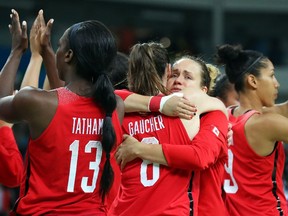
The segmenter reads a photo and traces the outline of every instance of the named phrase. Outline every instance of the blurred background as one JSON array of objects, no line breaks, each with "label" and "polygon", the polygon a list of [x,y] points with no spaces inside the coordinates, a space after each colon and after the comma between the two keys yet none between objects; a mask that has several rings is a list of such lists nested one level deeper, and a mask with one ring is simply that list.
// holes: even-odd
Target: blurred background
[{"label": "blurred background", "polygon": [[[130,48],[134,43],[152,41],[162,42],[168,49],[170,53],[187,51],[193,54],[199,55],[208,61],[213,62],[213,56],[216,46],[225,43],[242,44],[245,49],[256,49],[268,56],[276,66],[276,76],[281,84],[278,102],[286,99],[288,95],[288,85],[284,82],[288,77],[287,73],[288,63],[288,30],[287,26],[288,14],[288,7],[287,0],[170,0],[57,0],[0,0],[0,64],[4,65],[10,49],[10,36],[7,26],[10,21],[9,15],[12,7],[19,12],[21,20],[25,19],[28,23],[28,29],[32,24],[39,10],[43,8],[46,21],[51,18],[55,19],[53,27],[53,46],[55,50],[57,42],[65,29],[76,22],[91,19],[96,19],[101,21],[111,29],[118,41],[119,50],[128,54]],[[19,76],[25,71],[29,57],[28,51],[23,59],[20,69]]]},{"label": "blurred background", "polygon": [[[52,42],[55,51],[57,42],[65,29],[74,23],[89,19],[96,19],[102,22],[111,29],[117,39],[119,51],[129,54],[130,47],[137,42],[145,42],[154,41],[163,43],[170,53],[187,52],[191,54],[200,56],[209,62],[213,63],[213,56],[216,46],[224,43],[241,44],[246,49],[254,49],[262,52],[271,59],[275,66],[276,76],[281,85],[277,102],[283,102],[287,100],[288,96],[287,72],[288,68],[288,30],[287,26],[288,14],[288,0],[168,0],[53,0],[0,0],[0,67],[4,65],[10,51],[10,37],[8,27],[10,20],[9,15],[12,8],[16,9],[20,15],[20,19],[27,21],[29,30],[39,10],[43,8],[46,21],[50,18],[54,18]],[[15,125],[14,129],[19,147],[24,154],[27,143],[27,128],[23,125]],[[30,54],[28,50],[22,60],[20,65],[16,87],[20,83],[29,61]],[[42,73],[41,80],[45,79]]]}]

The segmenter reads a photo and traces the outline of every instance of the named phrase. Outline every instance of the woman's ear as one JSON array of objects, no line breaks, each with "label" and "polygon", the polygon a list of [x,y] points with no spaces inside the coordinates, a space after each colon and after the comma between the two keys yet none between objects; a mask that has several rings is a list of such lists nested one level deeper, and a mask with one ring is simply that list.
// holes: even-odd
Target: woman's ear
[{"label": "woman's ear", "polygon": [[257,80],[255,76],[251,74],[250,73],[247,77],[247,81],[248,85],[255,89],[257,88]]},{"label": "woman's ear", "polygon": [[64,61],[68,63],[69,62],[72,60],[74,52],[73,54],[73,52],[70,48],[65,54],[65,60]]},{"label": "woman's ear", "polygon": [[206,86],[202,86],[201,89],[203,91],[206,93],[208,92],[208,88]]}]

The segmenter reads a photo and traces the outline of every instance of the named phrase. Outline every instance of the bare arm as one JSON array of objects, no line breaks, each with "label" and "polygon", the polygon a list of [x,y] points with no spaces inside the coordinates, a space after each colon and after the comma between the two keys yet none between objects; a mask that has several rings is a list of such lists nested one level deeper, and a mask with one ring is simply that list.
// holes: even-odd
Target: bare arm
[{"label": "bare arm", "polygon": [[265,156],[269,155],[274,149],[276,141],[282,141],[288,144],[288,120],[287,118],[275,113],[265,113],[258,115],[254,115],[246,122],[245,127],[245,132],[248,142],[255,152],[260,155]]},{"label": "bare arm", "polygon": [[57,70],[55,58],[55,54],[52,47],[51,42],[51,33],[52,27],[54,20],[52,19],[49,20],[46,25],[43,14],[43,10],[39,10],[39,24],[40,22],[39,37],[38,35],[40,41],[41,47],[40,53],[43,59],[44,67],[45,65],[47,75],[51,89],[52,89],[64,86],[64,82],[60,79]]},{"label": "bare arm", "polygon": [[261,110],[265,113],[269,113],[270,112],[279,114],[287,118],[288,118],[288,101],[286,101],[286,102],[274,105],[273,107],[265,107]]},{"label": "bare arm", "polygon": [[43,89],[46,90],[50,90],[51,89],[47,75],[46,75],[44,80]]},{"label": "bare arm", "polygon": [[117,104],[116,108],[118,116],[120,123],[121,125],[123,120],[125,112],[124,111],[124,103],[122,99],[118,96],[116,95]]},{"label": "bare arm", "polygon": [[190,101],[194,103],[197,108],[197,112],[199,115],[206,112],[218,110],[224,113],[228,119],[228,113],[226,108],[223,102],[217,98],[209,96],[203,91],[199,89],[190,88],[186,88],[181,91],[183,92],[185,97]]},{"label": "bare arm", "polygon": [[[195,106],[188,100],[183,97],[180,97],[171,95],[162,97],[163,96],[154,96],[153,98],[157,97],[159,99],[157,100],[152,100],[152,96],[145,96],[130,92],[121,90],[116,90],[115,93],[119,95],[123,100],[125,105],[125,112],[150,112],[152,111],[157,112],[161,112],[169,116],[174,116],[186,119],[191,119],[196,111]],[[149,107],[151,107],[151,103],[153,104],[154,101],[154,107],[158,107],[158,109],[154,110],[150,110]],[[155,101],[159,101],[155,104]]]},{"label": "bare arm", "polygon": [[162,145],[141,143],[133,137],[126,134],[126,135],[123,136],[124,139],[121,145],[119,146],[115,155],[117,161],[120,165],[122,170],[125,167],[126,163],[127,163],[137,158],[140,158],[144,160],[149,160],[153,162],[165,165],[169,165],[168,164],[162,150]]},{"label": "bare arm", "polygon": [[[0,79],[0,101],[10,101],[15,96],[6,96],[8,95],[12,95],[14,91],[14,84],[16,75],[21,58],[23,53],[27,48],[28,44],[27,35],[27,26],[25,21],[20,26],[19,15],[13,8],[10,16],[11,18],[11,23],[9,27],[12,38],[12,43],[10,55],[7,60],[1,72]],[[1,171],[0,176],[0,182],[5,185],[10,187],[14,187],[19,186],[20,182],[23,172],[23,164],[22,157],[20,153],[13,135],[13,133],[10,125],[3,121],[0,121],[0,138],[0,160],[1,158],[0,167]],[[4,115],[0,115],[1,119],[8,118]],[[6,111],[0,109],[4,114]],[[12,108],[7,106],[6,108]]]},{"label": "bare arm", "polygon": [[22,22],[22,27],[20,24],[19,16],[17,12],[13,9],[12,10],[10,15],[11,19],[11,25],[10,23],[9,28],[12,38],[12,42],[11,51],[9,56],[4,66],[1,71],[0,78],[0,97],[3,97],[8,95],[12,95],[14,91],[14,84],[16,76],[17,71],[20,63],[20,61],[24,52],[27,48],[28,47],[27,32],[27,25],[25,21]]},{"label": "bare arm", "polygon": [[39,78],[42,62],[42,58],[40,55],[34,54],[32,52],[31,57],[29,63],[23,78],[20,89],[26,86],[40,87],[39,86]]},{"label": "bare arm", "polygon": [[39,87],[39,78],[42,62],[42,57],[40,54],[40,42],[38,32],[40,24],[39,21],[39,13],[38,15],[34,21],[30,31],[30,35],[29,39],[30,43],[30,47],[31,55],[30,60],[23,79],[21,84],[21,88],[28,86]]}]

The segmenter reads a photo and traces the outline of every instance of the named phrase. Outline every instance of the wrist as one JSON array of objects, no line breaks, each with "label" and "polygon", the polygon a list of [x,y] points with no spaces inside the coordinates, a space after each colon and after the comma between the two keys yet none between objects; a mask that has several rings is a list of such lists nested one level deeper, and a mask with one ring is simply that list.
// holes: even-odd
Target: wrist
[{"label": "wrist", "polygon": [[31,55],[31,59],[40,60],[42,60],[42,57],[39,52],[32,52]]},{"label": "wrist", "polygon": [[10,54],[10,58],[17,58],[21,59],[23,54],[23,52],[19,50],[11,50]]},{"label": "wrist", "polygon": [[160,110],[160,106],[162,97],[160,96],[152,96],[149,101],[148,107],[148,111],[153,112],[159,112]]},{"label": "wrist", "polygon": [[160,109],[158,110],[162,113],[164,107],[167,101],[174,96],[183,97],[183,93],[179,92],[174,93],[163,97],[162,98],[160,104]]},{"label": "wrist", "polygon": [[146,150],[144,149],[148,149],[146,148],[150,146],[144,143],[142,143],[138,141],[139,142],[135,143],[134,148],[134,153],[137,158],[140,158],[144,160],[145,158],[145,152]]},{"label": "wrist", "polygon": [[48,46],[42,46],[42,49],[41,56],[49,55],[53,54],[54,56],[54,52],[51,45],[46,45]]}]

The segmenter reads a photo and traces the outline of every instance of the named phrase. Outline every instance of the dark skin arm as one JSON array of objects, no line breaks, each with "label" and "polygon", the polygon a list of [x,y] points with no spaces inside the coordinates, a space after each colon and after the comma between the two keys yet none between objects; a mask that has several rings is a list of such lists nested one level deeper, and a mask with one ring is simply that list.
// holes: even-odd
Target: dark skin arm
[{"label": "dark skin arm", "polygon": [[41,50],[40,48],[40,53],[43,59],[44,67],[45,65],[47,75],[51,89],[52,89],[64,86],[64,82],[60,79],[57,70],[55,58],[55,54],[52,47],[51,42],[51,34],[52,26],[54,21],[55,20],[51,19],[46,24],[44,19],[43,10],[40,10],[38,15],[39,17],[39,24],[38,39],[40,40]]},{"label": "dark skin arm", "polygon": [[9,24],[9,28],[12,39],[12,42],[10,54],[4,66],[1,71],[0,78],[0,97],[3,97],[8,95],[12,95],[14,91],[14,84],[16,76],[17,71],[20,63],[21,58],[23,54],[28,47],[27,29],[27,25],[25,21],[22,22],[22,26],[20,23],[19,16],[16,10],[12,9],[10,14],[11,20],[11,24]]},{"label": "dark skin arm", "polygon": [[[28,46],[26,23],[21,27],[18,14],[15,10],[12,10],[10,30],[12,39],[11,53],[7,61],[2,70],[0,77],[0,119],[13,123],[21,121],[25,121],[29,122],[30,131],[32,138],[38,137],[47,126],[55,113],[58,101],[55,100],[56,94],[55,92],[49,92],[29,87],[27,87],[21,90],[14,96],[12,94],[17,71],[23,53]],[[42,100],[44,96],[46,100]],[[40,115],[44,118],[39,118]],[[6,96],[10,94],[12,96]]]},{"label": "dark skin arm", "polygon": [[116,110],[118,114],[118,117],[121,125],[124,117],[125,112],[124,110],[125,106],[124,108],[124,103],[122,99],[117,95],[116,94],[117,105]]}]

